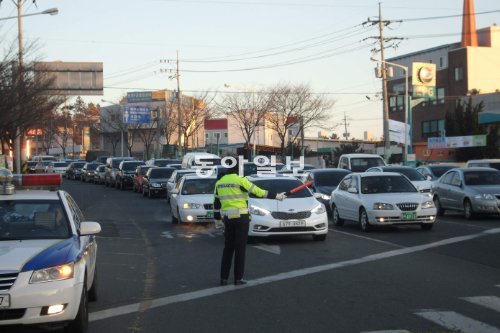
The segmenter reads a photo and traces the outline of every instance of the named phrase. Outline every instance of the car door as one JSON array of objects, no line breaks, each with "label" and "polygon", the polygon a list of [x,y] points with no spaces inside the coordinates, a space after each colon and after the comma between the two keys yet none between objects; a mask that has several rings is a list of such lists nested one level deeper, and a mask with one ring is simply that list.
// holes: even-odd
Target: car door
[{"label": "car door", "polygon": [[463,182],[461,175],[461,173],[457,171],[454,171],[451,180],[450,188],[449,193],[449,197],[450,207],[457,210],[462,210],[463,208],[463,196],[464,198],[463,190],[462,186]]},{"label": "car door", "polygon": [[451,188],[452,190],[451,180],[456,172],[454,171],[449,171],[439,180],[435,187],[435,192],[439,199],[440,203],[442,207],[448,209],[453,207],[451,196]]},{"label": "car door", "polygon": [[[358,175],[353,175],[350,183],[346,193],[345,207],[346,211],[347,219],[357,221],[358,219],[359,205],[359,183],[360,183]],[[351,192],[351,191],[355,190],[355,193]]]},{"label": "car door", "polygon": [[184,178],[181,178],[177,183],[175,188],[174,189],[173,193],[171,193],[170,201],[171,213],[175,217],[179,218],[178,213],[177,215],[178,209],[178,202],[180,198],[181,191],[180,190],[184,181]]},{"label": "car door", "polygon": [[339,184],[338,188],[334,191],[334,198],[333,202],[334,202],[341,218],[347,218],[347,202],[346,204],[347,198],[347,190],[351,181],[352,176],[349,175],[344,178]]}]

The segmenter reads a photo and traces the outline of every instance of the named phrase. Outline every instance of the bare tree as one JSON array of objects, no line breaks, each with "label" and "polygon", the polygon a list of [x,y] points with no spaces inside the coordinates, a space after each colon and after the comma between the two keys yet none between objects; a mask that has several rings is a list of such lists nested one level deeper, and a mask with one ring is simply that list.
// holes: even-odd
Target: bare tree
[{"label": "bare tree", "polygon": [[224,97],[218,107],[222,113],[226,115],[228,119],[234,119],[236,125],[240,131],[245,141],[245,145],[248,147],[252,138],[255,134],[257,126],[261,124],[265,117],[269,102],[268,95],[262,92],[248,92],[241,94],[229,94]]},{"label": "bare tree", "polygon": [[281,142],[280,144],[282,155],[285,155],[286,147],[286,141],[290,128],[298,128],[297,132],[293,134],[289,141],[293,143],[305,130],[312,127],[316,127],[326,129],[331,129],[331,118],[329,111],[335,102],[322,95],[317,95],[312,93],[309,86],[304,84],[296,85],[279,84],[270,89],[268,110],[270,111],[266,117],[271,129],[276,132]]},{"label": "bare tree", "polygon": [[203,96],[194,98],[192,97],[183,96],[181,106],[180,115],[181,117],[180,122],[181,133],[184,143],[184,151],[188,149],[189,140],[199,133],[198,132],[204,125],[205,119],[209,119],[215,112],[213,105],[213,98],[209,98],[207,92]]}]

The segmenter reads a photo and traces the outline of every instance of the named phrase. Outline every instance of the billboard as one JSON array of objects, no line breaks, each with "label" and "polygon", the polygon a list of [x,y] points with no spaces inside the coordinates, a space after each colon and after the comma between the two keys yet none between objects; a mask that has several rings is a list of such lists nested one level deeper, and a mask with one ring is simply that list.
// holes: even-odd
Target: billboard
[{"label": "billboard", "polygon": [[432,63],[413,62],[412,65],[412,79],[413,97],[420,98],[436,99],[436,65]]},{"label": "billboard", "polygon": [[129,105],[124,107],[123,112],[123,122],[126,124],[150,124],[151,120],[151,108],[147,106],[131,106]]},{"label": "billboard", "polygon": [[45,80],[54,80],[52,84],[46,92],[48,95],[103,95],[103,62],[66,62],[56,61],[54,62],[36,62],[34,66],[35,74],[41,77]]},{"label": "billboard", "polygon": [[473,135],[471,136],[444,137],[432,137],[428,138],[428,149],[441,149],[452,148],[475,147],[486,146],[487,140],[486,135]]}]

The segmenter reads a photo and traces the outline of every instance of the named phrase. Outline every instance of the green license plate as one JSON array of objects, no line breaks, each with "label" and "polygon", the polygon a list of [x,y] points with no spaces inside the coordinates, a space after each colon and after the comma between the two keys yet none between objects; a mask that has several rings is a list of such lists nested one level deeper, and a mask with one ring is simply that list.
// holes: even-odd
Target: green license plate
[{"label": "green license plate", "polygon": [[416,219],[417,215],[417,213],[415,212],[403,212],[402,215],[402,220],[412,220]]},{"label": "green license plate", "polygon": [[206,213],[206,217],[209,218],[213,218],[214,215],[212,211],[209,211]]}]

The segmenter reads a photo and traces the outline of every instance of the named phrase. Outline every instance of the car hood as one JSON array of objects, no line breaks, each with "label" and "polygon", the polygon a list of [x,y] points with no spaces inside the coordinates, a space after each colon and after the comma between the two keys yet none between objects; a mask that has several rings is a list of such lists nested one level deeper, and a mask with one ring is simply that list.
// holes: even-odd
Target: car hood
[{"label": "car hood", "polygon": [[470,190],[474,191],[478,193],[491,194],[500,194],[500,185],[472,185],[474,186],[469,185],[466,187],[466,191],[469,192]]},{"label": "car hood", "polygon": [[44,265],[42,262],[51,261],[57,257],[55,264],[60,264],[65,263],[66,259],[71,251],[71,247],[68,242],[64,241],[50,239],[52,240],[24,240],[0,241],[0,271],[4,270],[11,271],[21,271],[25,265],[28,266],[43,266],[48,267],[51,265]]},{"label": "car hood", "polygon": [[287,198],[282,201],[271,199],[249,198],[249,205],[254,205],[260,208],[266,209],[271,212],[276,211],[282,211],[289,212],[310,211],[322,203],[318,202],[314,197],[306,197],[304,198]]},{"label": "car hood", "polygon": [[337,186],[316,186],[316,192],[328,195],[331,195],[332,191],[335,190]]},{"label": "car hood", "polygon": [[421,181],[411,181],[415,187],[419,190],[424,189],[430,189],[432,185],[432,182],[427,180],[423,180]]}]

